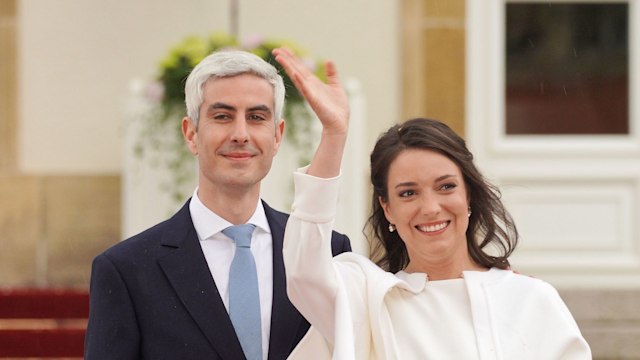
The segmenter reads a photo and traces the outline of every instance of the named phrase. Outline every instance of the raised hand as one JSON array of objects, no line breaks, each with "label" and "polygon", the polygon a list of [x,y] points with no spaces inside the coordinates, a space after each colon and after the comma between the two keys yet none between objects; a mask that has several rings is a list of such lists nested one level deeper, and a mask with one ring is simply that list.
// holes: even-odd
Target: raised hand
[{"label": "raised hand", "polygon": [[288,48],[278,48],[273,51],[275,58],[283,67],[293,82],[296,87],[309,104],[320,120],[323,125],[323,133],[328,134],[346,134],[348,126],[349,114],[349,105],[348,98],[339,78],[334,64],[330,61],[326,62],[327,83],[323,82],[310,71],[301,60],[294,55]]},{"label": "raised hand", "polygon": [[335,67],[332,62],[327,62],[326,67],[328,82],[324,83],[318,78],[289,50],[285,48],[278,48],[273,51],[275,58],[283,67],[297,88],[309,104],[323,125],[322,135],[317,150],[306,173],[314,176],[328,178],[338,176],[347,136],[349,116],[349,104],[347,95],[341,84]]}]

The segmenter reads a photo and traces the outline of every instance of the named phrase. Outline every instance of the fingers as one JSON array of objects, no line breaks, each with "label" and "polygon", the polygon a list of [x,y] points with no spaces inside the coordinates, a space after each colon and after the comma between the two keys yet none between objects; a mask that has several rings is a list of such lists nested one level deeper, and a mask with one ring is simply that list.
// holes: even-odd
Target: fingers
[{"label": "fingers", "polygon": [[276,61],[282,65],[284,69],[292,80],[296,79],[301,80],[306,77],[310,74],[309,70],[306,67],[297,56],[294,55],[292,51],[286,48],[278,48],[273,50],[273,54],[275,55]]},{"label": "fingers", "polygon": [[321,80],[290,50],[286,48],[278,48],[273,50],[273,54],[276,60],[283,68],[298,90],[312,107],[316,113],[330,113],[335,111],[335,108],[343,108],[347,101],[345,92],[341,84],[338,74],[336,66],[332,61],[325,61],[325,71],[327,78],[327,84]]},{"label": "fingers", "polygon": [[325,66],[328,84],[335,85],[340,83],[340,81],[335,64],[331,61],[326,61]]},{"label": "fingers", "polygon": [[276,60],[281,64],[287,74],[288,74],[294,85],[302,94],[305,99],[310,100],[310,96],[313,96],[313,90],[310,88],[316,88],[321,82],[310,70],[290,49],[284,48],[279,48],[272,50]]},{"label": "fingers", "polygon": [[[283,67],[296,86],[296,87],[300,89],[303,82],[311,80],[315,78],[309,68],[289,49],[284,47],[282,48],[273,49],[273,53],[276,59]],[[327,83],[333,86],[341,84],[335,64],[331,61],[325,61],[325,69],[327,77]]]},{"label": "fingers", "polygon": [[300,81],[308,81],[316,79],[316,77],[309,65],[301,59],[288,48],[278,48],[273,50],[274,57],[282,65],[284,69],[291,78],[296,78]]}]

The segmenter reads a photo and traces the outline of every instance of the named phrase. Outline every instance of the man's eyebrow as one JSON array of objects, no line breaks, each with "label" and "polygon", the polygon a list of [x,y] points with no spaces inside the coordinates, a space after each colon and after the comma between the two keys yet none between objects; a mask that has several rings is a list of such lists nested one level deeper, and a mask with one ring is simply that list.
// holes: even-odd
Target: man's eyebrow
[{"label": "man's eyebrow", "polygon": [[261,111],[269,113],[271,113],[271,109],[268,106],[264,105],[258,105],[251,107],[247,110],[252,111]]},{"label": "man's eyebrow", "polygon": [[208,106],[207,110],[210,111],[214,109],[221,109],[232,110],[236,110],[235,107],[232,106],[228,104],[219,102],[217,102]]},{"label": "man's eyebrow", "polygon": [[[233,111],[238,110],[233,106],[225,103],[219,102],[217,102],[210,105],[209,106],[207,110],[209,111],[217,109],[221,109]],[[248,111],[261,111],[269,113],[271,113],[271,109],[266,105],[257,105],[249,108]]]}]

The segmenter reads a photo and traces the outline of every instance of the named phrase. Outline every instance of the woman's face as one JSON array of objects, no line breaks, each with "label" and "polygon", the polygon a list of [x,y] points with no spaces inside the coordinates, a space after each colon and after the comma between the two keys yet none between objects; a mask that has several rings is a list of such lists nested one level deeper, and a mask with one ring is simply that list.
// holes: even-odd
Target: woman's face
[{"label": "woman's face", "polygon": [[458,166],[446,156],[430,150],[416,149],[409,149],[400,153],[390,166],[387,185],[388,197],[386,202],[380,199],[387,220],[396,226],[399,235],[406,245],[412,271],[424,271],[425,267],[453,265],[461,266],[468,262],[469,258],[465,234],[469,223],[468,210],[468,195],[462,174]]}]

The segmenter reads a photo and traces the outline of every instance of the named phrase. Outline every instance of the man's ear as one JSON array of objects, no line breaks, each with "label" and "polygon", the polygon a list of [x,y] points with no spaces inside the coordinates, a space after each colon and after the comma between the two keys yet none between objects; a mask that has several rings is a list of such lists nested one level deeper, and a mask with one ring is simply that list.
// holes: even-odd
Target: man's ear
[{"label": "man's ear", "polygon": [[193,121],[188,117],[184,117],[182,120],[182,132],[188,147],[190,151],[193,155],[198,155],[197,142],[197,130],[195,126]]},{"label": "man's ear", "polygon": [[273,155],[275,156],[276,155],[284,137],[285,133],[285,121],[284,119],[280,119],[276,124],[275,129],[275,145],[274,149],[275,151]]}]

